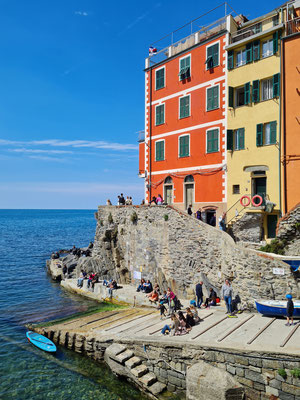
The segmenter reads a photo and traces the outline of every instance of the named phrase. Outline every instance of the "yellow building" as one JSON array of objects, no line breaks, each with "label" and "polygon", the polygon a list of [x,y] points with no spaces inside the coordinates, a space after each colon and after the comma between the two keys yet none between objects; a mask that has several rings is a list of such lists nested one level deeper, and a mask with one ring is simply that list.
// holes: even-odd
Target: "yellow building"
[{"label": "yellow building", "polygon": [[[266,240],[275,237],[276,225],[280,210],[280,156],[279,152],[280,112],[280,40],[284,27],[282,14],[281,10],[274,10],[268,14],[251,21],[240,20],[236,18],[231,20],[231,37],[230,44],[226,47],[228,72],[227,79],[228,90],[227,133],[227,224],[234,229],[235,222],[247,214],[255,214],[256,218],[251,218],[257,224],[256,237],[248,240],[255,241]],[[250,199],[250,204],[245,207],[241,204],[241,200],[246,205]]]}]

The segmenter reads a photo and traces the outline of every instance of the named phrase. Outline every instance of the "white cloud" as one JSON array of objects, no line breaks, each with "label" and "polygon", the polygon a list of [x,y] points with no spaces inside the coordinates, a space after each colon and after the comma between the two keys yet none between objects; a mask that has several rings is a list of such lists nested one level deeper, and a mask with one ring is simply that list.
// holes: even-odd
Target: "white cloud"
[{"label": "white cloud", "polygon": [[75,11],[74,13],[75,15],[84,16],[88,16],[89,14],[87,12],[83,11]]},{"label": "white cloud", "polygon": [[44,161],[48,161],[55,162],[64,163],[68,161],[68,160],[64,158],[52,157],[45,156],[41,156],[35,155],[37,156],[31,155],[27,158],[34,159]]},{"label": "white cloud", "polygon": [[18,148],[16,149],[8,149],[8,151],[19,153],[30,154],[72,154],[73,152],[74,151],[66,150],[52,150],[34,149]]}]

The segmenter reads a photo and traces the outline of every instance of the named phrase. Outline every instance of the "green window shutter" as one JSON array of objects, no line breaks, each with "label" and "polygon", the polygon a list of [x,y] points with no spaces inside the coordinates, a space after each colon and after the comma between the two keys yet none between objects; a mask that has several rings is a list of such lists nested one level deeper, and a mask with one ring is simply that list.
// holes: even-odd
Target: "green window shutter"
[{"label": "green window shutter", "polygon": [[276,31],[273,35],[273,54],[276,54],[278,50],[278,31]]},{"label": "green window shutter", "polygon": [[263,124],[257,124],[256,135],[256,143],[257,147],[259,147],[263,145]]},{"label": "green window shutter", "polygon": [[234,106],[234,89],[233,87],[229,87],[228,90],[228,106],[233,108]]},{"label": "green window shutter", "polygon": [[277,121],[274,121],[270,122],[270,144],[275,144],[276,142],[276,138],[277,134],[276,136],[277,126]]},{"label": "green window shutter", "polygon": [[189,56],[180,60],[180,70],[179,72],[180,80],[182,80],[190,77],[190,56]]},{"label": "green window shutter", "polygon": [[244,85],[244,103],[245,105],[250,103],[250,82],[249,82]]},{"label": "green window shutter", "polygon": [[252,98],[254,103],[258,103],[260,100],[260,82],[259,80],[255,80],[254,82],[253,80],[252,93]]},{"label": "green window shutter", "polygon": [[156,149],[156,153],[155,157],[156,161],[160,161],[164,160],[164,141],[158,141],[160,142],[156,142],[155,149]]},{"label": "green window shutter", "polygon": [[254,41],[253,46],[253,61],[256,61],[260,59],[260,41],[258,40],[256,41]]},{"label": "green window shutter", "polygon": [[213,109],[213,96],[212,89],[214,88],[211,88],[207,89],[207,111],[209,111]]},{"label": "green window shutter", "polygon": [[165,86],[164,77],[164,68],[161,69],[157,71],[156,72],[156,90],[163,88]]},{"label": "green window shutter", "polygon": [[276,73],[278,74],[273,75],[273,98],[281,96],[280,95],[280,73]]},{"label": "green window shutter", "polygon": [[233,150],[233,132],[234,134],[233,130],[227,130],[227,150]]},{"label": "green window shutter", "polygon": [[228,60],[227,64],[228,70],[232,70],[234,67],[234,52],[235,51],[231,50],[229,51],[228,52]]},{"label": "green window shutter", "polygon": [[213,109],[215,109],[219,108],[219,86],[215,86],[214,88],[213,86]]},{"label": "green window shutter", "polygon": [[191,97],[188,96],[180,98],[180,118],[184,118],[189,116],[190,114],[190,98]]},{"label": "green window shutter", "polygon": [[219,45],[218,43],[213,46],[212,45],[213,56],[212,54],[213,60],[213,66],[216,67],[219,63]]},{"label": "green window shutter", "polygon": [[179,156],[181,157],[185,157],[189,156],[189,137],[188,135],[186,136],[181,136],[179,139]]},{"label": "green window shutter", "polygon": [[252,63],[252,47],[253,49],[252,41],[250,44],[249,42],[246,46],[246,64],[250,63],[251,61]]},{"label": "green window shutter", "polygon": [[245,130],[244,128],[240,128],[239,130],[238,128],[238,149],[240,150],[245,149],[245,143],[244,143],[245,141],[244,136]]},{"label": "green window shutter", "polygon": [[156,125],[159,125],[164,124],[164,104],[162,105],[160,105],[156,107],[156,121],[155,119]]},{"label": "green window shutter", "polygon": [[214,130],[207,131],[207,153],[217,152],[219,148],[219,145],[218,140],[219,136],[218,129],[214,129]]}]

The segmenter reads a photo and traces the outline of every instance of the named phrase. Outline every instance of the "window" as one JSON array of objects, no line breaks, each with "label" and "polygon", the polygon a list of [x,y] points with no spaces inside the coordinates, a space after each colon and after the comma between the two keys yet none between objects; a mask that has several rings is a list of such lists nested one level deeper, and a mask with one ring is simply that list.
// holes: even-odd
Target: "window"
[{"label": "window", "polygon": [[240,185],[233,185],[232,188],[232,194],[240,194]]},{"label": "window", "polygon": [[190,62],[191,58],[192,57],[188,56],[181,59],[180,60],[179,75],[179,79],[182,80],[186,79],[190,77]]},{"label": "window", "polygon": [[262,30],[262,23],[260,23],[262,22],[258,23],[252,27],[253,33],[256,34],[261,32]]},{"label": "window", "polygon": [[234,131],[234,150],[241,150],[245,149],[245,143],[244,145],[245,137],[245,130],[244,128],[240,128]]},{"label": "window", "polygon": [[240,87],[235,90],[236,94],[236,107],[239,107],[245,105],[245,87],[243,86],[241,87]]},{"label": "window", "polygon": [[256,140],[257,146],[257,147],[261,147],[262,146],[276,144],[277,128],[277,121],[273,121],[268,123],[262,124],[257,124]]},{"label": "window", "polygon": [[190,152],[189,145],[189,139],[190,139],[189,135],[179,136],[179,157],[188,157],[189,155],[189,150]]},{"label": "window", "polygon": [[273,40],[271,39],[268,40],[262,43],[262,58],[265,58],[273,55]]},{"label": "window", "polygon": [[271,78],[269,79],[268,79],[261,81],[261,99],[262,101],[272,99],[273,97],[273,79]]},{"label": "window", "polygon": [[165,158],[165,152],[164,150],[165,142],[164,140],[160,140],[155,142],[155,161],[163,161]]},{"label": "window", "polygon": [[277,26],[279,23],[279,14],[278,14],[274,16],[273,15],[272,21],[273,19],[273,26]]},{"label": "window", "polygon": [[219,150],[219,131],[218,129],[214,129],[212,130],[208,130],[206,133],[206,152],[209,153],[218,152]]},{"label": "window", "polygon": [[182,97],[179,100],[180,104],[179,117],[180,119],[185,118],[190,116],[190,95]]},{"label": "window", "polygon": [[155,89],[158,90],[165,87],[165,68],[161,68],[155,71]]},{"label": "window", "polygon": [[156,106],[155,111],[155,123],[156,127],[158,125],[164,124],[165,120],[165,104],[161,104],[161,105]]},{"label": "window", "polygon": [[207,69],[211,69],[219,65],[219,43],[216,43],[216,44],[209,46],[207,46],[206,51],[206,62]]},{"label": "window", "polygon": [[236,67],[238,67],[246,64],[246,49],[243,49],[239,51],[236,54]]},{"label": "window", "polygon": [[241,150],[245,149],[245,129],[243,128],[238,128],[240,129],[232,130],[227,130],[227,150]]},{"label": "window", "polygon": [[207,96],[206,107],[207,111],[213,110],[219,108],[219,86],[213,86],[215,87],[208,88],[207,91]]}]

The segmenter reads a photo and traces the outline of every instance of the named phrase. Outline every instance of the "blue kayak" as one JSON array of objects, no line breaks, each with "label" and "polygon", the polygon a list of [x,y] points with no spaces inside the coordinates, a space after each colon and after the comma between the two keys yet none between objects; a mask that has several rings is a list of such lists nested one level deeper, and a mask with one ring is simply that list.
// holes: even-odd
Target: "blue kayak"
[{"label": "blue kayak", "polygon": [[[286,300],[255,300],[256,306],[258,312],[264,315],[277,317],[281,316],[282,317],[286,316],[286,312],[287,302]],[[293,300],[294,306],[294,310],[293,317],[298,318],[300,317],[300,301],[298,300]]]},{"label": "blue kayak", "polygon": [[43,350],[49,352],[56,352],[56,347],[54,343],[49,339],[42,335],[36,333],[32,331],[28,331],[26,334],[27,337],[30,343]]}]

